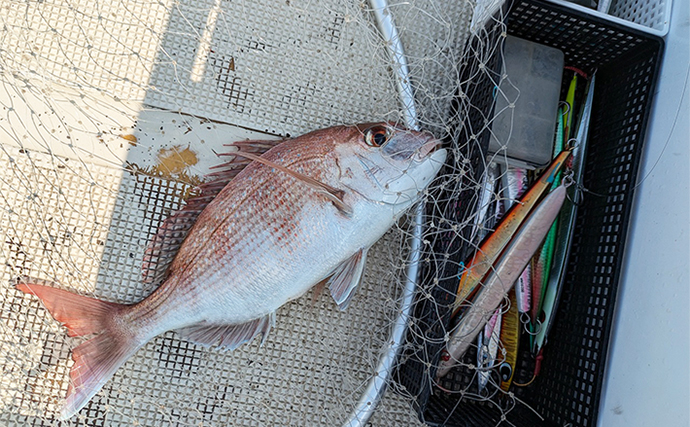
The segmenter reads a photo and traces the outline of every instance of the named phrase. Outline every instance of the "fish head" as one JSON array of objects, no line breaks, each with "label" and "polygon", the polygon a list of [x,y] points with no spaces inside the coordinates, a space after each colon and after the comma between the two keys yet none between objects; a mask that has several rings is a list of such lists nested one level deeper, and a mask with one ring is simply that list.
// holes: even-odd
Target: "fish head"
[{"label": "fish head", "polygon": [[430,133],[410,130],[387,123],[357,125],[352,128],[349,138],[335,147],[341,172],[340,180],[343,185],[357,192],[370,201],[391,205],[397,215],[403,212],[420,198],[426,188],[436,176],[446,159],[447,151],[441,147],[441,142]]}]

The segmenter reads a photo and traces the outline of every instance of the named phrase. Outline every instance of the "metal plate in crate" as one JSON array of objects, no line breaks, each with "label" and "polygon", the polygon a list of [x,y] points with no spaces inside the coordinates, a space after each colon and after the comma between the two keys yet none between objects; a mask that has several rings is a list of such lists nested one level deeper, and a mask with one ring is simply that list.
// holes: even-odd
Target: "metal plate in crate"
[{"label": "metal plate in crate", "polygon": [[[609,341],[613,320],[620,272],[634,193],[634,188],[664,42],[659,38],[570,8],[544,1],[517,0],[512,3],[507,21],[507,34],[561,49],[565,55],[565,65],[576,67],[588,73],[598,72],[583,183],[589,191],[580,205],[562,295],[549,341],[545,348],[541,373],[530,386],[510,389],[515,395],[482,401],[460,398],[461,393],[446,393],[431,385],[443,340],[434,340],[421,349],[413,343],[419,363],[408,363],[399,376],[401,384],[416,395],[419,417],[428,424],[458,426],[515,425],[519,426],[596,425]],[[431,294],[440,301],[433,310],[419,312],[419,327],[428,327],[432,330],[449,330],[448,296],[456,285],[450,282],[426,289],[422,302]],[[473,105],[485,105],[483,113],[468,117],[464,127],[481,130],[483,117],[490,117],[493,104],[472,98]],[[461,390],[467,380],[457,368],[440,382],[446,390]],[[481,142],[484,133],[458,132],[462,138],[474,137]],[[465,249],[456,250],[455,264],[464,261]],[[426,277],[439,277],[443,272],[427,272]],[[525,349],[520,358],[530,364],[528,353]]]}]

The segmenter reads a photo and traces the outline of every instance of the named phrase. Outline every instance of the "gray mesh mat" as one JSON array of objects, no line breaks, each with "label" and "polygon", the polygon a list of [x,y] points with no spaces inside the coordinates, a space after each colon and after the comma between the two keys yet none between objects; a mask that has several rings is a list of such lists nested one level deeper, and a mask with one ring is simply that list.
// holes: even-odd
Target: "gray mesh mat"
[{"label": "gray mesh mat", "polygon": [[[221,143],[240,138],[297,134],[326,125],[399,118],[398,104],[386,53],[365,3],[335,0],[309,1],[58,1],[29,3],[9,0],[0,7],[0,229],[3,264],[0,273],[0,425],[54,425],[53,414],[66,392],[71,350],[75,343],[35,300],[7,286],[20,273],[52,280],[67,288],[113,301],[134,302],[151,292],[140,282],[142,252],[161,220],[178,207],[185,192],[208,170]],[[231,352],[196,347],[171,332],[154,339],[126,363],[70,425],[338,425],[352,409],[373,372],[399,304],[400,273],[404,267],[404,229],[394,229],[370,252],[365,282],[347,311],[341,313],[326,294],[313,301],[311,293],[279,310],[276,327],[262,348],[256,342]],[[458,51],[464,43],[471,7],[469,1],[438,4],[431,0],[392,5],[408,53],[423,124],[439,131],[452,93]],[[377,425],[413,425],[418,422],[405,398],[389,392],[371,422]]]}]

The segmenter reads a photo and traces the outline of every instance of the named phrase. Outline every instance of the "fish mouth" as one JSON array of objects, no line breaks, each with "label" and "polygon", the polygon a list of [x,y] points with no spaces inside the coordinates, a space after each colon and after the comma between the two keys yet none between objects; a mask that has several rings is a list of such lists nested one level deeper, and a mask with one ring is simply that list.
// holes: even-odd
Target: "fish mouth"
[{"label": "fish mouth", "polygon": [[434,137],[430,137],[430,140],[425,143],[418,149],[417,154],[417,158],[420,160],[424,159],[442,148],[442,142]]}]

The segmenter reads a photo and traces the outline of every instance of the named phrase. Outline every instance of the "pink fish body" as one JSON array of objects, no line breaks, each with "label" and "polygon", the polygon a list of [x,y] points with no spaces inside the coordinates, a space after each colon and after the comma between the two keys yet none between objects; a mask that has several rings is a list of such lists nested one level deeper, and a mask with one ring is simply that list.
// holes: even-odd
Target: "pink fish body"
[{"label": "pink fish body", "polygon": [[66,326],[70,336],[99,334],[74,349],[70,385],[61,418],[69,418],[82,408],[132,354],[154,337],[168,330],[175,330],[191,341],[233,349],[259,335],[266,337],[278,307],[302,295],[317,283],[328,278],[329,289],[337,304],[345,309],[362,277],[367,251],[421,195],[445,161],[446,152],[431,135],[397,128],[387,123],[323,129],[280,143],[249,164],[227,184],[203,210],[182,243],[159,288],[140,303],[129,305],[109,303],[39,284],[34,280],[17,285],[18,289],[38,296],[55,318]]}]

